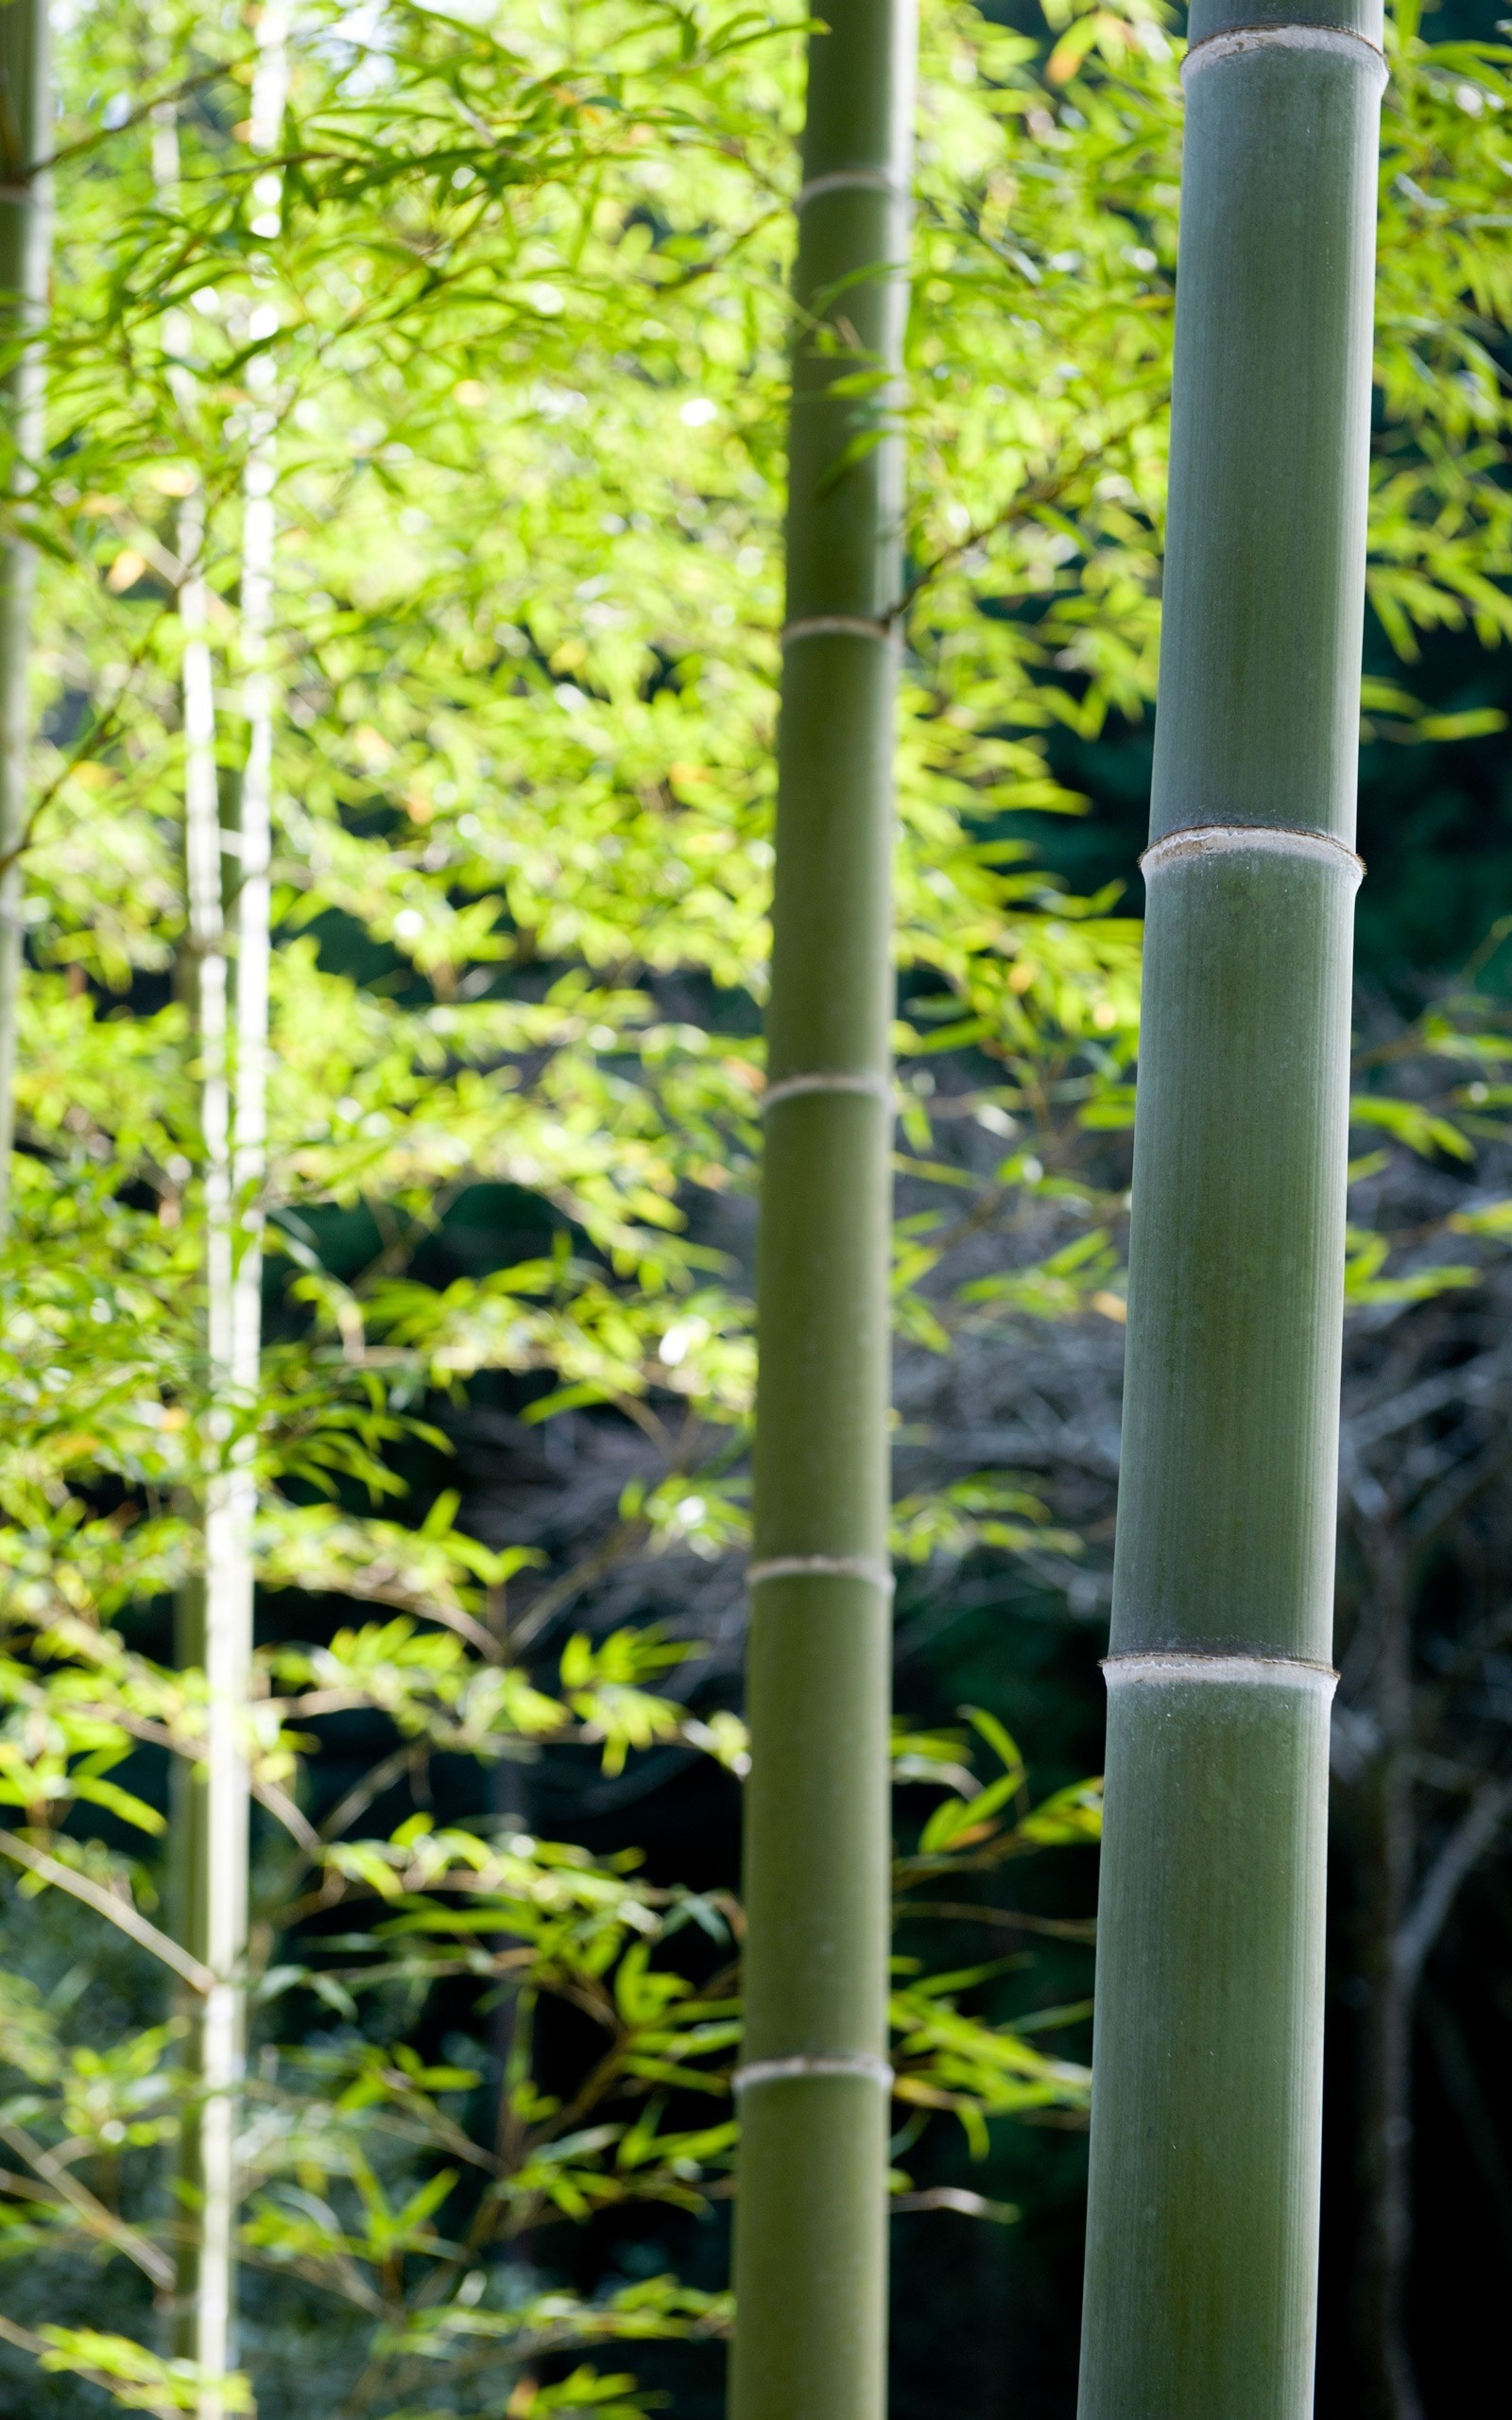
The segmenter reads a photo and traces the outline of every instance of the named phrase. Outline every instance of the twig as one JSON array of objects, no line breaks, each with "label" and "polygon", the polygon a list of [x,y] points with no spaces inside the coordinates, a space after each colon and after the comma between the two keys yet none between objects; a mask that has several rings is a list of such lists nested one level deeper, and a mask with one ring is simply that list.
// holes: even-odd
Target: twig
[{"label": "twig", "polygon": [[224,61],[180,81],[136,107],[117,123],[74,141],[21,172],[28,180],[55,170],[63,164],[104,144],[147,121],[158,109],[224,80],[234,80],[237,67],[255,62],[256,53],[250,50],[232,60]]},{"label": "twig", "polygon": [[958,542],[947,547],[922,567],[881,617],[889,626],[900,621],[923,591],[954,562],[1004,529],[1026,518],[1042,506],[1057,502],[1072,482],[1073,474],[1068,472],[1056,478],[1034,482],[989,522],[972,527]]},{"label": "twig", "polygon": [[44,1852],[38,1850],[8,1830],[0,1829],[0,1854],[82,1901],[165,1963],[197,1992],[208,1996],[216,1981],[211,1970],[142,1916],[132,1906]]},{"label": "twig", "polygon": [[1056,1938],[1089,1944],[1095,1940],[1095,1918],[1057,1920],[967,1903],[936,1902],[911,1903],[902,1899],[898,1910],[899,1920],[923,1915],[975,1922],[1035,1932]]},{"label": "twig", "polygon": [[1392,1945],[1392,1962],[1411,1989],[1417,1980],[1428,1954],[1447,1920],[1456,1895],[1482,1856],[1488,1850],[1504,1818],[1512,1808],[1512,1778],[1487,1784],[1481,1789],[1431,1866],[1412,1910],[1399,1929]]},{"label": "twig", "polygon": [[252,1794],[290,1835],[307,1856],[318,1855],[322,1844],[319,1836],[292,1799],[274,1783],[253,1778],[250,1784]]},{"label": "twig", "polygon": [[75,2209],[90,2232],[111,2242],[137,2265],[158,2288],[165,2290],[174,2283],[174,2265],[161,2251],[128,2223],[114,2215],[43,2146],[35,2142],[25,2129],[0,2117],[0,2139],[19,2156],[26,2160],[48,2187]]},{"label": "twig", "polygon": [[645,1525],[638,1521],[621,1521],[591,1555],[540,1593],[531,1602],[512,1630],[510,1644],[515,1654],[532,1643],[572,1599],[601,1577],[628,1550]]},{"label": "twig", "polygon": [[310,1841],[300,1839],[301,1854],[292,1859],[278,1881],[271,1902],[275,1909],[283,1909],[286,1925],[289,1895],[305,1872],[318,1861],[321,1849],[338,1837],[351,1822],[404,1774],[409,1765],[408,1742],[375,1765],[344,1797],[318,1828],[310,1827]]}]

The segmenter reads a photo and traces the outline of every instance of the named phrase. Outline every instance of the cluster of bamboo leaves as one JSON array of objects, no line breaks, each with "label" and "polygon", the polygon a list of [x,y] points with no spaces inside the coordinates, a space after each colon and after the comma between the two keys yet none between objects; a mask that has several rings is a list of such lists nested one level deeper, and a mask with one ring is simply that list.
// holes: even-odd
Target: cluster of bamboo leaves
[{"label": "cluster of bamboo leaves", "polygon": [[[742,1770],[740,1721],[666,1692],[682,1647],[652,1632],[570,1627],[606,1557],[551,1575],[457,1529],[455,1495],[411,1512],[399,1464],[480,1372],[529,1382],[532,1420],[588,1406],[635,1426],[657,1469],[627,1491],[609,1552],[716,1558],[741,1546],[753,1346],[738,1236],[755,1157],[778,637],[789,230],[802,21],[739,7],[514,0],[506,10],[296,6],[277,151],[249,142],[255,13],[108,1],[61,19],[46,446],[6,511],[42,556],[12,1223],[0,1271],[0,1791],[16,1889],[71,1908],[129,1972],[146,2021],[104,2048],[71,2016],[79,1986],[3,1979],[5,2337],[146,2411],[249,2409],[246,2377],[206,2378],[158,2320],[201,2214],[164,2187],[169,2144],[198,2088],[182,2048],[192,1965],[163,1898],[162,1772],[204,1757],[204,1674],[145,1651],[138,1633],[199,1570],[206,1493],[237,1452],[256,1477],[259,1587],[352,1601],[346,1625],[255,1657],[244,1734],[263,1817],[246,1982],[253,2011],[240,2257],[346,2309],[351,2411],[636,2410],[631,2380],[558,2356],[726,2325],[724,2304],[669,2279],[559,2292],[515,2249],[545,2227],[641,2199],[695,2208],[729,2190],[740,1912],[489,1816],[370,1831],[369,1810],[437,1755],[498,1762],[590,1743],[609,1770],[670,1738]],[[1137,1035],[1138,928],[1125,901],[1073,897],[1033,862],[1014,816],[1075,810],[1048,750],[1153,700],[1180,122],[1177,42],[1160,9],[1057,7],[1039,40],[945,4],[925,10],[910,402],[900,846],[900,1337],[941,1354],[963,1328],[1119,1316],[1123,1150]],[[1452,735],[1411,697],[1415,632],[1470,622],[1488,642],[1509,634],[1504,114],[1512,57],[1488,45],[1429,46],[1399,9],[1385,125],[1370,595],[1404,666],[1366,705],[1401,742]],[[209,645],[225,895],[234,902],[247,744],[246,471],[274,422],[272,1046],[266,1165],[254,1188],[270,1278],[259,1384],[230,1392],[206,1349],[205,1073],[184,868],[185,646]],[[971,1732],[902,1740],[900,1783],[936,1797],[898,1873],[902,1895],[1096,1833],[1091,1789],[1032,1805],[1016,1745],[981,1714]],[[1084,2070],[971,2012],[989,1968],[898,1976],[898,2096],[982,2140],[992,2118],[1085,2104]],[[1506,1042],[1471,992],[1366,1076],[1361,1114],[1387,1148],[1468,1153],[1505,1109]],[[1076,1552],[1023,1481],[991,1472],[897,1508],[900,1556]],[[415,1263],[468,1188],[503,1183],[541,1201],[554,1250],[437,1289]],[[427,1996],[460,1979],[510,2007],[505,2085],[407,2047]],[[1355,1297],[1385,1302],[1468,1277],[1462,1247],[1358,1230]],[[112,2330],[46,2322],[51,2264],[82,2252],[131,2278]],[[318,1778],[321,1725],[358,1709],[388,1723],[391,1753],[334,1807]],[[560,2002],[591,2020],[599,2048],[572,2091],[547,2093],[532,2057],[537,2010]],[[1490,1203],[1459,1221],[1494,1250],[1507,1219]],[[179,147],[171,184],[152,145],[167,115]]]}]

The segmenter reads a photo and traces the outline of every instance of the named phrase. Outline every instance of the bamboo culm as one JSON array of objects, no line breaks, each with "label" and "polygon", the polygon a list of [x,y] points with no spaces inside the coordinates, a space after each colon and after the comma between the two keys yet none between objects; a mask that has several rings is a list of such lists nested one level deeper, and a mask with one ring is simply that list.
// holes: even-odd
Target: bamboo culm
[{"label": "bamboo culm", "polygon": [[[203,485],[185,497],[180,519],[186,862],[198,1052],[203,1164],[209,1475],[203,1503],[203,1576],[185,1597],[180,1660],[204,1667],[207,1700],[206,1754],[185,1790],[182,1893],[185,1944],[216,1979],[192,2020],[198,2109],[183,2133],[180,2174],[189,2237],[179,2273],[179,2346],[201,2370],[197,2420],[220,2420],[223,2377],[234,2361],[239,2118],[246,2031],[249,1783],[245,1737],[253,1634],[255,1436],[247,1424],[261,1374],[262,1187],[266,1177],[272,753],[276,686],[269,661],[273,607],[276,456],[275,363],[269,351],[252,351],[246,367],[250,425],[243,491],[241,614],[247,744],[235,836],[222,830],[203,562],[206,533]],[[272,0],[259,13],[248,138],[254,154],[277,152],[288,85],[288,8]],[[280,232],[283,178],[269,165],[254,183],[251,233],[266,242]],[[186,417],[195,398],[181,321],[165,330],[177,397]],[[159,189],[178,182],[176,128],[167,110],[154,125]],[[253,302],[247,332],[253,347],[276,336],[280,316],[270,296]],[[228,925],[222,863],[229,852],[236,868],[233,914]]]},{"label": "bamboo culm", "polygon": [[1106,1845],[1101,1887],[1081,2420],[1305,2420],[1312,2406],[1320,2139],[1325,1833],[1347,1135],[1355,781],[1364,589],[1378,112],[1384,77],[1380,0],[1194,0],[1190,26],[1163,642],[1152,803],[1121,1491],[1110,1652]]},{"label": "bamboo culm", "polygon": [[[241,616],[247,749],[240,792],[240,845],[235,920],[235,1078],[232,1175],[239,1227],[232,1319],[232,1376],[243,1397],[254,1394],[260,1375],[263,1216],[259,1200],[266,1174],[270,939],[270,882],[273,733],[278,688],[269,660],[274,601],[276,445],[275,361],[270,350],[252,352],[244,373],[252,409],[243,497]],[[276,151],[281,138],[288,84],[288,10],[282,0],[267,0],[259,16],[248,133],[250,148],[266,157]],[[255,182],[253,234],[266,240],[280,233],[282,173],[268,165]],[[235,1460],[249,1585],[254,1492],[245,1450]],[[264,346],[278,333],[279,310],[269,292],[254,305],[248,331],[251,342]]]},{"label": "bamboo culm", "polygon": [[[198,1070],[205,1322],[205,1478],[201,1507],[201,1569],[180,1592],[178,1653],[180,1664],[205,1673],[204,1757],[180,1776],[176,1834],[181,1944],[215,1978],[207,1991],[185,2004],[195,2100],[181,2120],[178,2159],[180,2242],[176,2296],[175,2349],[201,2370],[197,2420],[220,2420],[225,2405],[219,2382],[232,2365],[238,2107],[243,2053],[248,1901],[249,1785],[244,1740],[250,1639],[250,1602],[238,1548],[237,1507],[228,1450],[233,1430],[233,1240],[229,942],[225,914],[214,669],[208,633],[207,498],[198,477],[180,504],[177,530],[188,953]],[[186,424],[194,419],[196,393],[187,320],[178,310],[167,315],[163,337],[173,397]],[[166,102],[152,112],[154,184],[165,203],[176,195],[180,166],[176,109]]]},{"label": "bamboo culm", "polygon": [[[214,1438],[225,1457],[208,1484],[204,1507],[203,1655],[207,1693],[207,1754],[198,1824],[193,1945],[216,1978],[198,2026],[201,2115],[191,2179],[199,2213],[188,2309],[193,2355],[203,2375],[197,2420],[219,2420],[224,2402],[218,2381],[235,2361],[236,2233],[240,2188],[237,2145],[247,2024],[249,1788],[245,1734],[253,1639],[256,1432],[247,1423],[259,1388],[262,1335],[262,1190],[266,1175],[273,720],[277,690],[269,661],[273,603],[276,457],[275,362],[270,351],[253,351],[246,367],[250,425],[243,489],[241,619],[247,745],[239,791],[233,913],[227,930],[221,861],[229,837],[220,830],[209,650],[196,648],[203,595],[188,582],[180,606],[185,617],[186,827],[191,837],[191,901],[198,967],[211,963],[218,981],[211,1001],[199,991],[205,1150],[207,1330]],[[254,153],[275,153],[282,132],[288,80],[287,9],[271,0],[259,13],[248,139]],[[266,241],[279,233],[283,178],[270,166],[256,181],[251,233]],[[257,345],[278,333],[277,304],[266,298],[253,303],[247,335]],[[209,712],[190,729],[191,659]]]},{"label": "bamboo culm", "polygon": [[[885,2401],[890,1582],[887,1549],[892,782],[902,459],[892,425],[906,300],[914,44],[913,0],[833,0],[811,38],[795,287],[796,334],[765,1157],[759,1267],[760,1354],[747,1703],[753,1749],[746,1797],[746,2032],[737,2086],[743,2140],[735,2238],[736,2328],[730,2388],[731,2420],[880,2420]],[[869,387],[865,397],[833,391],[842,379]]]},{"label": "bamboo culm", "polygon": [[[13,502],[31,492],[44,441],[45,377],[43,335],[46,313],[52,237],[52,177],[36,169],[49,147],[52,119],[50,38],[47,0],[0,0],[0,334],[10,358],[0,388],[0,405],[13,454],[9,484]],[[13,528],[0,540],[0,1238],[9,1227],[19,993],[24,960],[24,853],[28,819],[28,768],[31,735],[29,678],[37,555],[27,538]]]}]

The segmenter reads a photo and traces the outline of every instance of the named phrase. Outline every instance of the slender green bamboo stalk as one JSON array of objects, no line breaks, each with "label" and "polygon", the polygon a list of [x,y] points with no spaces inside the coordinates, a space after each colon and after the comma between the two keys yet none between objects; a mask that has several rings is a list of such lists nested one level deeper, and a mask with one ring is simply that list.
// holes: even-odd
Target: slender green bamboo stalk
[{"label": "slender green bamboo stalk", "polygon": [[1081,2420],[1304,2420],[1312,2405],[1319,2161],[1327,1750],[1344,1212],[1354,813],[1367,458],[1377,124],[1383,73],[1380,0],[1194,0],[1191,15],[1164,634],[1153,795],[1121,1504],[1115,1577]]},{"label": "slender green bamboo stalk", "polygon": [[902,460],[886,421],[900,363],[906,292],[914,42],[913,0],[832,0],[811,43],[795,291],[799,324],[791,431],[787,580],[760,1275],[761,1354],[747,1695],[753,1757],[746,1802],[746,2020],[731,2409],[735,2420],[877,2420],[885,2406],[889,1622],[887,1503],[891,771]]},{"label": "slender green bamboo stalk", "polygon": [[[42,330],[46,312],[52,233],[51,177],[35,169],[49,148],[52,113],[48,0],[0,0],[0,335],[9,343]],[[37,552],[21,535],[8,534],[0,543],[0,1237],[9,1224],[18,996],[23,962],[23,847],[26,826],[30,727],[28,683]],[[41,340],[27,344],[5,374],[0,401],[16,455],[9,484],[12,498],[30,492],[44,439],[45,368]]]}]

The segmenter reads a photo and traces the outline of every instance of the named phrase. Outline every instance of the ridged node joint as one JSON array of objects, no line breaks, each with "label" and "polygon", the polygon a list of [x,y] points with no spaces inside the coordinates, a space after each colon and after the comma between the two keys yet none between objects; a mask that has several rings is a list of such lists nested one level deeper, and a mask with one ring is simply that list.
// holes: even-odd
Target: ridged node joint
[{"label": "ridged node joint", "polygon": [[1238,854],[1267,855],[1308,858],[1347,873],[1355,885],[1365,873],[1364,861],[1345,842],[1324,832],[1275,825],[1211,823],[1182,826],[1163,836],[1143,852],[1139,861],[1146,881],[1164,867],[1182,858]]},{"label": "ridged node joint", "polygon": [[1102,1668],[1108,1689],[1132,1685],[1180,1682],[1301,1689],[1332,1698],[1339,1677],[1332,1666],[1307,1659],[1241,1651],[1184,1651],[1167,1650],[1113,1654],[1103,1660]]},{"label": "ridged node joint", "polygon": [[796,197],[795,209],[801,210],[812,200],[829,194],[852,190],[879,192],[891,199],[905,202],[911,199],[910,190],[885,169],[852,166],[823,172],[805,182]]},{"label": "ridged node joint", "polygon": [[1297,24],[1233,27],[1211,35],[1190,47],[1180,70],[1183,88],[1204,67],[1221,60],[1276,50],[1332,54],[1373,69],[1383,88],[1388,73],[1382,49],[1366,36],[1347,28]]},{"label": "ridged node joint", "polygon": [[898,633],[895,622],[887,618],[838,614],[827,614],[797,618],[785,624],[780,634],[780,645],[784,649],[806,639],[827,636],[851,636],[890,643]]},{"label": "ridged node joint", "polygon": [[890,2093],[894,2078],[893,2068],[884,2058],[865,2053],[833,2053],[773,2058],[753,2062],[735,2070],[731,2089],[738,2095],[757,2085],[779,2082],[802,2081],[838,2077],[855,2077],[875,2083]]},{"label": "ridged node joint", "polygon": [[757,1107],[764,1117],[772,1108],[788,1099],[814,1095],[851,1094],[876,1098],[890,1109],[894,1096],[890,1078],[868,1071],[808,1071],[782,1079],[765,1089]]},{"label": "ridged node joint", "polygon": [[891,1593],[896,1583],[889,1564],[878,1557],[814,1554],[772,1557],[754,1563],[747,1568],[747,1582],[749,1589],[779,1580],[809,1577],[856,1579]]}]

